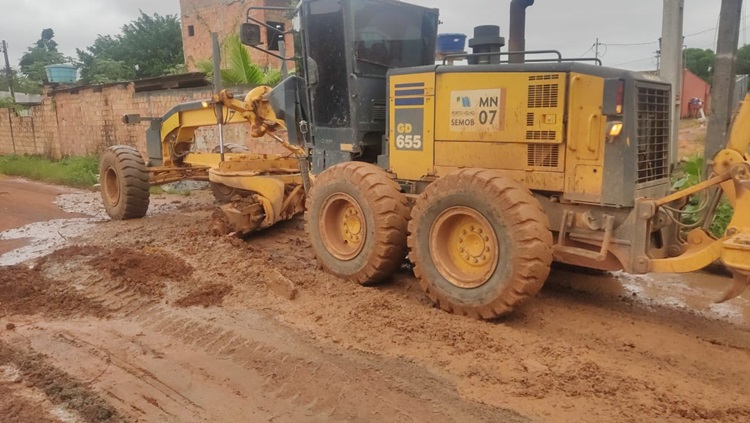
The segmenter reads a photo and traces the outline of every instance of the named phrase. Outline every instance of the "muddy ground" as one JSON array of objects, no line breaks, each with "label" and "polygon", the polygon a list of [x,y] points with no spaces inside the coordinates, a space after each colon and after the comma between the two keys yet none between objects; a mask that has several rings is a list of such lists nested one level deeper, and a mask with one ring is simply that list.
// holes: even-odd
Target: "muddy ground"
[{"label": "muddy ground", "polygon": [[[483,322],[448,314],[432,307],[407,266],[390,283],[366,289],[321,272],[314,259],[300,219],[285,223],[244,240],[210,235],[209,221],[214,205],[209,193],[200,191],[188,197],[160,196],[145,219],[114,223],[102,218],[95,193],[67,192],[55,200],[64,210],[88,214],[90,218],[66,220],[62,243],[53,237],[46,240],[54,252],[38,249],[0,255],[10,266],[0,267],[0,415],[3,422],[423,422],[750,422],[750,294],[720,305],[710,303],[729,281],[703,273],[689,276],[633,277],[555,270],[540,295],[512,316],[497,322]],[[24,227],[0,233],[0,239],[22,235]]]}]

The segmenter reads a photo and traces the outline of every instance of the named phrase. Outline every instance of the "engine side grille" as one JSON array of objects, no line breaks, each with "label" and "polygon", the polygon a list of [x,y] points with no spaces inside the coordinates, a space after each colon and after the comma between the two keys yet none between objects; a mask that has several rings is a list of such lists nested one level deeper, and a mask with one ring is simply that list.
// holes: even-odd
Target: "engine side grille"
[{"label": "engine side grille", "polygon": [[527,126],[534,126],[535,122],[535,114],[533,113],[527,113]]},{"label": "engine side grille", "polygon": [[386,121],[386,101],[381,101],[375,100],[377,101],[373,101],[372,118],[373,121]]},{"label": "engine side grille", "polygon": [[533,141],[552,141],[556,140],[556,131],[526,131],[526,140]]},{"label": "engine side grille", "polygon": [[670,111],[669,91],[665,89],[638,87],[638,131],[637,184],[664,179],[668,177],[669,167]]},{"label": "engine side grille", "polygon": [[559,84],[536,84],[528,86],[528,108],[554,108],[558,106],[559,88]]},{"label": "engine side grille", "polygon": [[527,147],[527,163],[528,167],[557,168],[559,165],[559,145],[557,144],[552,145],[548,144],[529,144]]},{"label": "engine side grille", "polygon": [[542,75],[533,75],[529,77],[530,82],[531,81],[542,80],[555,80],[559,79],[559,75],[555,74],[544,74]]}]

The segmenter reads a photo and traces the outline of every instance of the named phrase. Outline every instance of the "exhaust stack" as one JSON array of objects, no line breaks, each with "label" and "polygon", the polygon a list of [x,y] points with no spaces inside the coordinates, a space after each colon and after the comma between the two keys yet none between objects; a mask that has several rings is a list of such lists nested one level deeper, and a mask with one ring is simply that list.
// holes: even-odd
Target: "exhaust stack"
[{"label": "exhaust stack", "polygon": [[[525,50],[525,37],[526,15],[526,9],[534,4],[534,0],[512,0],[510,6],[510,16],[509,39],[508,46],[509,52],[520,52]],[[525,54],[509,54],[509,63],[524,63],[525,59]]]},{"label": "exhaust stack", "polygon": [[500,56],[490,54],[493,53],[499,53],[505,44],[505,39],[500,36],[500,27],[493,25],[486,25],[482,26],[478,26],[474,28],[474,37],[469,41],[469,45],[472,49],[473,54],[491,53],[487,55],[469,57],[468,64],[495,64],[500,63]]}]

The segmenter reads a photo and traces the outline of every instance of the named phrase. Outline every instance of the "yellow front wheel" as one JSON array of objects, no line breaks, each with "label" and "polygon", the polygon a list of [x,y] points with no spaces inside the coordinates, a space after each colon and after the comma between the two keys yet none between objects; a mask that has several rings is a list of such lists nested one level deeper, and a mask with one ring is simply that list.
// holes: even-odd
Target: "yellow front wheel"
[{"label": "yellow front wheel", "polygon": [[418,199],[412,211],[409,226],[409,255],[422,288],[435,303],[444,310],[473,317],[491,319],[507,313],[538,292],[548,276],[552,259],[552,236],[548,226],[548,220],[539,203],[527,188],[495,171],[482,169],[463,169],[440,178],[429,186]]},{"label": "yellow front wheel", "polygon": [[429,237],[431,258],[444,276],[451,283],[460,288],[476,288],[486,283],[495,271],[498,261],[498,243],[497,236],[490,222],[481,214],[474,209],[464,206],[450,207],[442,212],[435,221],[430,230]]},{"label": "yellow front wheel", "polygon": [[371,164],[359,162],[348,162],[331,167],[318,176],[307,198],[306,226],[312,247],[319,261],[327,271],[340,277],[363,284],[369,284],[382,281],[394,273],[406,259],[406,232],[409,212],[405,195],[401,193],[399,185],[391,179],[385,171]]},{"label": "yellow front wheel", "polygon": [[138,218],[145,216],[148,210],[150,193],[149,172],[139,151],[133,147],[120,145],[108,148],[101,156],[99,166],[99,178],[101,189],[101,195],[107,214],[114,220],[122,220]]}]

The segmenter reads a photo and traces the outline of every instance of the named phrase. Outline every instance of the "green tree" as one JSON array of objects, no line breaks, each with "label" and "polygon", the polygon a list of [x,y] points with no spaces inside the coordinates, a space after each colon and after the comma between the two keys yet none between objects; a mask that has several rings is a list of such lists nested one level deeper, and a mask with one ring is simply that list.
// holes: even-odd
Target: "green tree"
[{"label": "green tree", "polygon": [[[280,81],[281,75],[281,71],[274,69],[264,69],[253,62],[247,48],[242,44],[238,35],[230,35],[222,41],[222,56],[227,67],[221,70],[221,77],[223,85],[230,86],[267,85],[274,86]],[[211,60],[204,60],[196,64],[199,70],[207,75],[207,79],[211,81],[213,77],[213,64]]]},{"label": "green tree", "polygon": [[95,40],[92,46],[90,46],[84,51],[77,48],[78,63],[81,73],[81,81],[85,83],[101,83],[130,80],[135,78],[135,66],[123,59],[125,55],[123,50],[121,41],[117,38],[110,35],[103,36],[99,35]]},{"label": "green tree", "polygon": [[57,50],[58,45],[54,39],[54,31],[50,28],[46,28],[41,32],[41,37],[33,46],[29,47],[22,57],[19,63],[21,73],[34,83],[41,84],[47,81],[45,65],[65,63],[69,61],[64,55]]},{"label": "green tree", "polygon": [[148,15],[140,11],[140,17],[121,27],[121,35],[99,35],[92,45],[83,50],[77,49],[78,62],[81,72],[81,80],[85,83],[100,83],[163,76],[183,63],[182,37],[180,23],[175,15],[162,16],[157,14]]},{"label": "green tree", "polygon": [[[42,94],[42,86],[38,83],[34,82],[24,75],[18,73],[17,71],[13,70],[13,77],[14,89],[17,93],[36,94]],[[0,91],[9,91],[8,79],[4,76],[0,78]]]},{"label": "green tree", "polygon": [[705,81],[710,82],[711,80],[712,69],[715,61],[715,55],[713,51],[709,49],[688,48],[684,51],[685,63],[685,67]]},{"label": "green tree", "polygon": [[745,45],[738,49],[737,56],[736,73],[739,75],[743,75],[750,74],[750,45]]}]

